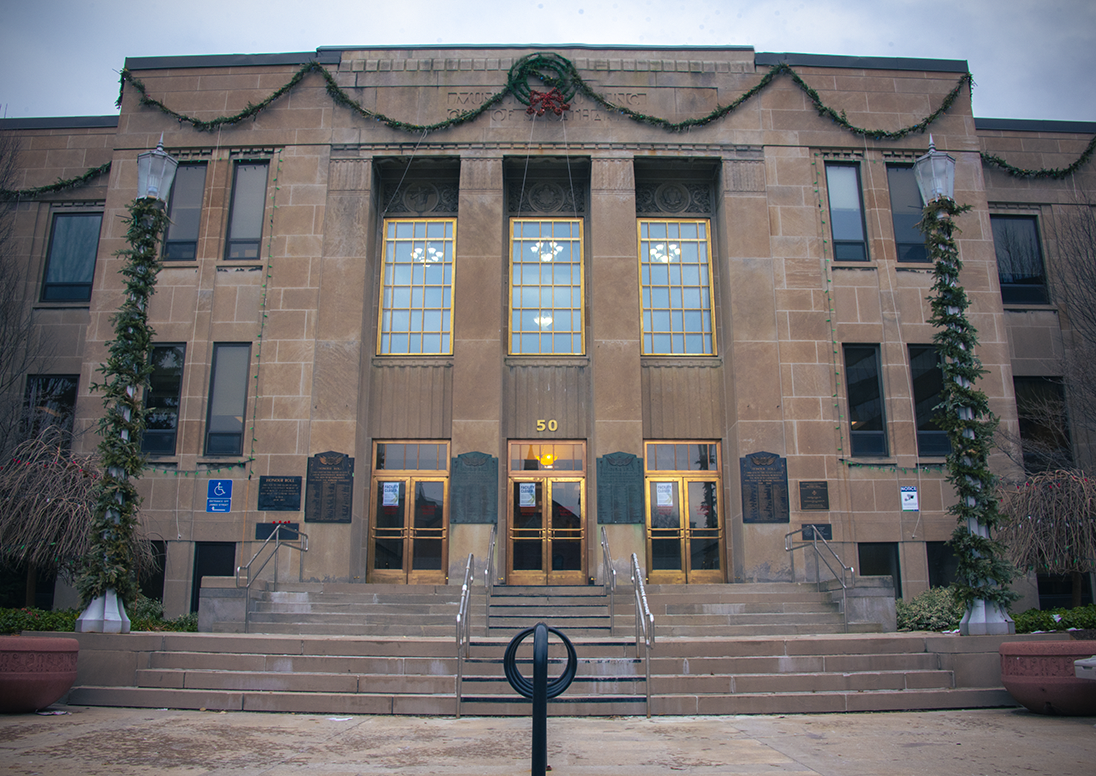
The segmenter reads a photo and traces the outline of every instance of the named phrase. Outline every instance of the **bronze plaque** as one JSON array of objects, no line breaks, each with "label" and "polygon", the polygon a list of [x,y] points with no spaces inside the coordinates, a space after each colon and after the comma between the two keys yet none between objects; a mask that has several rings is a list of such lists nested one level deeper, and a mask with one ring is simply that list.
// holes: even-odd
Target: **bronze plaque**
[{"label": "bronze plaque", "polygon": [[470,452],[456,456],[452,462],[450,493],[450,524],[493,524],[497,522],[498,506],[498,478],[499,470],[497,458],[481,452]]},{"label": "bronze plaque", "polygon": [[789,494],[786,459],[777,454],[763,451],[747,455],[740,459],[740,464],[743,510],[743,523],[790,523]]},{"label": "bronze plaque", "polygon": [[262,511],[299,511],[301,507],[302,477],[298,476],[260,476],[259,480],[258,501],[257,510]]},{"label": "bronze plaque", "polygon": [[828,494],[828,481],[801,481],[799,485],[800,495],[800,509],[805,511],[818,510],[830,510]]},{"label": "bronze plaque", "polygon": [[315,455],[308,460],[305,506],[305,522],[350,523],[352,515],[353,476],[354,460],[345,454],[330,451]]},{"label": "bronze plaque", "polygon": [[602,524],[643,524],[644,520],[643,460],[635,455],[617,451],[597,459],[597,482],[598,508],[597,523]]}]

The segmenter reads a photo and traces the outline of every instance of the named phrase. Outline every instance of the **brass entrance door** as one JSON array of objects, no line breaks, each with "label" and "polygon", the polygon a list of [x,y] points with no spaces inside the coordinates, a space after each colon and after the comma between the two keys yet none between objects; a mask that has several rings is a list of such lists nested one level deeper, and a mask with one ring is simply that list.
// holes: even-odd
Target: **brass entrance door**
[{"label": "brass entrance door", "polygon": [[721,486],[715,445],[690,443],[648,443],[646,489],[648,575],[651,584],[720,583],[725,582],[723,520],[719,501]]},{"label": "brass entrance door", "polygon": [[509,584],[556,585],[583,585],[587,583],[585,540],[585,507],[583,465],[584,446],[578,443],[534,444],[513,443],[511,447],[511,463],[509,485],[507,580]]},{"label": "brass entrance door", "polygon": [[378,478],[375,482],[376,504],[371,529],[371,581],[417,584],[444,584],[447,570],[447,481],[443,479],[418,479],[408,478]]}]

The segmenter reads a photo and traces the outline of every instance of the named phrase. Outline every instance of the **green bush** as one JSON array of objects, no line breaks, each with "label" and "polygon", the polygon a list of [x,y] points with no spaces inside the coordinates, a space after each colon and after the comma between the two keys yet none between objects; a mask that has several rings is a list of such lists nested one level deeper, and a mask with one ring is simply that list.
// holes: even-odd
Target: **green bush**
[{"label": "green bush", "polygon": [[80,612],[74,609],[54,611],[49,611],[26,607],[15,609],[0,609],[0,633],[17,633],[25,630],[32,631],[74,631],[76,620]]},{"label": "green bush", "polygon": [[[75,623],[81,612],[75,609],[56,611],[47,611],[29,608],[19,609],[0,609],[0,633],[17,633],[23,631],[61,631],[70,632],[75,630]],[[158,631],[197,632],[197,613],[192,613],[170,620],[164,620],[162,603],[155,599],[150,599],[139,594],[133,605],[126,610],[131,622],[131,631]]]},{"label": "green bush", "polygon": [[958,628],[965,611],[951,587],[936,587],[928,590],[908,600],[896,600],[897,629],[901,631],[923,630],[928,631],[944,631]]},{"label": "green bush", "polygon": [[1050,610],[1030,609],[1024,612],[1012,615],[1016,628],[1016,633],[1030,633],[1040,631],[1064,631],[1072,629],[1080,629],[1089,630],[1096,629],[1096,604],[1069,609],[1061,608]]}]

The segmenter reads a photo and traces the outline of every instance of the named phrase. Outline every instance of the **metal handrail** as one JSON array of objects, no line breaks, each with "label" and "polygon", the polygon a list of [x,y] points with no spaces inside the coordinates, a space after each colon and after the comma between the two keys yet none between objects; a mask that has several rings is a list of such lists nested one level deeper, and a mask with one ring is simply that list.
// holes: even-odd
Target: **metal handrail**
[{"label": "metal handrail", "polygon": [[470,608],[471,590],[474,579],[474,556],[470,553],[467,560],[466,568],[456,620],[457,673],[456,678],[456,718],[460,719],[463,673],[463,665],[470,643]]},{"label": "metal handrail", "polygon": [[[303,553],[308,551],[308,535],[298,530],[289,528],[282,524],[276,524],[271,534],[262,544],[248,563],[243,566],[237,566],[235,574],[235,584],[237,588],[244,587],[245,591],[244,628],[245,633],[249,633],[250,607],[250,587],[256,576],[261,573],[267,564],[277,556],[279,550],[283,546],[301,551],[297,581],[303,581]],[[273,550],[253,573],[251,567],[273,539],[275,543]],[[282,529],[293,530],[301,544],[295,544],[289,541],[283,542],[281,538]],[[276,586],[278,569],[275,563],[273,581]],[[241,585],[241,575],[246,576],[246,585]]]},{"label": "metal handrail", "polygon": [[605,527],[601,526],[600,530],[601,538],[603,577],[603,586],[609,597],[609,607],[610,635],[614,635],[614,598],[616,583],[616,572],[613,566]]},{"label": "metal handrail", "polygon": [[498,528],[497,524],[492,526],[490,537],[485,574],[484,584],[485,590],[485,629],[490,626],[489,614],[490,600],[493,588],[495,568],[495,554]]},{"label": "metal handrail", "polygon": [[637,653],[643,646],[645,669],[646,710],[647,719],[651,717],[651,693],[650,656],[655,644],[654,618],[650,611],[646,595],[643,575],[640,569],[636,553],[631,554],[631,577],[636,615],[636,645]]},{"label": "metal handrail", "polygon": [[[788,553],[798,549],[812,546],[816,557],[816,584],[821,592],[820,561],[825,564],[833,577],[840,583],[842,590],[842,610],[845,632],[848,632],[847,592],[848,586],[844,573],[849,572],[855,578],[855,568],[845,566],[842,560],[817,529],[811,526],[806,526],[785,535],[785,548]],[[829,560],[821,551],[818,546],[819,540],[842,571],[839,575],[835,570]],[[792,538],[797,535],[803,535],[803,542],[795,544]],[[811,532],[811,539],[807,540],[805,532],[809,528]]]}]

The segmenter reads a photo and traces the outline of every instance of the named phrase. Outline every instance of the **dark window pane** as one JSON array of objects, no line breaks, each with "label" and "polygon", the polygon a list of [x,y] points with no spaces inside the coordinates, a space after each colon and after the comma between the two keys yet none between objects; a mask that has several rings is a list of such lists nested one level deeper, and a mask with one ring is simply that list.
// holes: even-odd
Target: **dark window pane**
[{"label": "dark window pane", "polygon": [[206,169],[206,164],[185,164],[178,167],[172,188],[168,212],[170,221],[165,234],[164,245],[164,260],[195,260],[197,253],[197,242],[199,234],[201,210],[204,193]]},{"label": "dark window pane", "polygon": [[945,432],[938,423],[940,412],[937,408],[941,401],[941,395],[943,388],[943,376],[936,348],[930,345],[909,345],[909,352],[917,434],[918,452],[920,456],[946,456],[950,451],[950,443]]},{"label": "dark window pane", "polygon": [[862,261],[868,258],[867,252],[858,164],[827,164],[826,169],[829,210],[833,243],[834,259],[841,261]]},{"label": "dark window pane", "polygon": [[48,428],[53,428],[67,435],[72,434],[74,411],[77,395],[78,375],[30,375],[27,379],[24,405],[25,411],[24,433],[30,436],[36,436]]},{"label": "dark window pane", "polygon": [[881,542],[877,543],[858,543],[858,555],[859,567],[856,572],[861,576],[891,576],[894,582],[896,599],[902,597],[901,577],[898,548],[898,544],[893,542]]},{"label": "dark window pane", "polygon": [[923,237],[917,225],[921,219],[923,205],[917,185],[912,166],[887,166],[888,182],[898,262],[927,262],[928,258]]},{"label": "dark window pane", "polygon": [[240,455],[242,451],[244,422],[248,385],[250,358],[250,344],[214,344],[214,350],[207,426],[206,455]]},{"label": "dark window pane", "polygon": [[887,445],[879,353],[877,345],[844,345],[844,351],[849,411],[851,452],[855,456],[887,456]]},{"label": "dark window pane", "polygon": [[54,217],[42,295],[42,301],[85,301],[90,300],[102,215],[98,213],[60,214]]},{"label": "dark window pane", "polygon": [[1068,468],[1074,465],[1065,406],[1064,386],[1059,378],[1037,377],[1014,377],[1014,386],[1024,467],[1029,474],[1060,468]]},{"label": "dark window pane", "polygon": [[225,254],[225,259],[250,260],[259,259],[267,180],[267,163],[239,163],[235,166],[231,208]]},{"label": "dark window pane", "polygon": [[990,216],[1003,301],[1008,304],[1043,304],[1048,302],[1043,264],[1036,219],[1029,216]]},{"label": "dark window pane", "polygon": [[154,346],[151,360],[153,369],[145,395],[146,427],[142,440],[142,452],[153,455],[175,455],[185,354],[185,344]]}]

